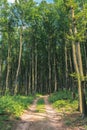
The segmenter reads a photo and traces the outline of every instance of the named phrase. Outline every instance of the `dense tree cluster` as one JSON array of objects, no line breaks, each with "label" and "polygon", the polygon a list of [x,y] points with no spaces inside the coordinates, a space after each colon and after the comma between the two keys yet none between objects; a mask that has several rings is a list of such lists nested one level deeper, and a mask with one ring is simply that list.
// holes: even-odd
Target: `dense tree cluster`
[{"label": "dense tree cluster", "polygon": [[23,94],[27,95],[38,92],[44,94],[58,91],[60,89],[65,89],[63,88],[69,89],[74,92],[78,87],[80,107],[81,113],[85,113],[85,103],[86,105],[85,98],[84,87],[83,82],[86,81],[87,69],[87,0],[56,0],[52,3],[48,3],[44,0],[39,4],[32,0],[15,0],[15,3],[11,4],[8,3],[7,0],[0,0],[0,91],[1,95],[8,93],[12,94]]}]

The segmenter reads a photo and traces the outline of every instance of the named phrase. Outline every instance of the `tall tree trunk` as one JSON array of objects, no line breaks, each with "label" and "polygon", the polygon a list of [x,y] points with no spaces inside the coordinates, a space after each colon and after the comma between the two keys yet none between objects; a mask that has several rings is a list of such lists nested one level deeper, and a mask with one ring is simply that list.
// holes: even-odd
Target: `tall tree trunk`
[{"label": "tall tree trunk", "polygon": [[28,93],[29,94],[33,93],[32,92],[32,86],[31,88],[32,84],[32,72],[31,68],[32,64],[30,59],[29,73],[28,72],[29,78],[28,89],[29,90]]},{"label": "tall tree trunk", "polygon": [[35,93],[37,89],[37,43],[35,46]]},{"label": "tall tree trunk", "polygon": [[[75,43],[73,41],[72,45],[73,55],[74,64],[77,75],[78,85],[79,99],[80,111],[84,117],[86,114],[86,108],[85,110],[86,106],[86,101],[85,96],[81,82],[83,79],[83,74],[82,61],[81,56],[80,43],[79,42]],[[77,33],[76,24],[74,18],[74,8],[72,7],[71,6],[72,18],[73,24],[72,22],[73,25],[74,35],[78,34]]]},{"label": "tall tree trunk", "polygon": [[57,76],[56,63],[56,55],[54,51],[54,92],[58,91],[57,90]]},{"label": "tall tree trunk", "polygon": [[49,74],[49,82],[48,93],[52,92],[51,91],[51,54],[50,50],[51,52],[50,44],[49,42],[48,49],[48,62]]},{"label": "tall tree trunk", "polygon": [[33,45],[32,52],[32,92],[34,95],[35,91],[35,60],[34,51],[34,47]]},{"label": "tall tree trunk", "polygon": [[43,79],[41,78],[43,78],[42,74],[43,70],[42,72],[42,66],[41,68],[39,78],[39,92],[42,93],[43,88],[42,81],[43,83]]},{"label": "tall tree trunk", "polygon": [[10,50],[10,45],[8,46],[8,50],[7,63],[7,68],[6,81],[6,87],[5,92],[6,94],[9,90],[9,80],[10,68],[10,54],[11,48]]},{"label": "tall tree trunk", "polygon": [[84,44],[84,51],[85,63],[85,74],[87,77],[87,57],[86,46]]},{"label": "tall tree trunk", "polygon": [[[70,90],[72,90],[72,95],[74,95],[75,95],[75,87],[73,77],[70,77],[70,83],[69,87],[70,85]],[[72,64],[73,62],[71,58],[71,52],[70,54],[71,49],[70,48],[69,55],[69,65],[70,69],[69,67],[69,73],[72,73],[73,71],[73,65]],[[72,98],[74,99],[75,97],[75,96]]]},{"label": "tall tree trunk", "polygon": [[67,48],[65,43],[65,87],[68,88],[68,70],[67,57]]},{"label": "tall tree trunk", "polygon": [[18,79],[20,68],[21,62],[22,50],[22,43],[23,45],[22,36],[22,26],[20,29],[20,48],[19,52],[18,65],[16,73],[15,84],[14,94],[17,94],[18,88]]},{"label": "tall tree trunk", "polygon": [[28,88],[29,90],[28,85],[28,68],[26,64],[26,68],[25,77],[25,81],[24,85],[25,89],[25,95],[28,95],[28,90],[29,92]]},{"label": "tall tree trunk", "polygon": [[2,93],[2,87],[1,83],[2,81],[1,82],[2,78],[1,80],[2,74],[2,60],[0,58],[0,89]]}]

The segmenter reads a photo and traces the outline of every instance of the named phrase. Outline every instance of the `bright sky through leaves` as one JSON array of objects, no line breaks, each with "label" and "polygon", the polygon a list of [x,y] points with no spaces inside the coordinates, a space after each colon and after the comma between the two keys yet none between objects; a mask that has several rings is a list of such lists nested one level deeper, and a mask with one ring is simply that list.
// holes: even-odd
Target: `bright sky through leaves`
[{"label": "bright sky through leaves", "polygon": [[[13,3],[14,3],[15,0],[8,0],[8,2]],[[39,3],[43,0],[34,0]],[[45,0],[48,2],[53,2],[53,0]]]},{"label": "bright sky through leaves", "polygon": [[14,3],[15,0],[8,0],[9,3]]}]

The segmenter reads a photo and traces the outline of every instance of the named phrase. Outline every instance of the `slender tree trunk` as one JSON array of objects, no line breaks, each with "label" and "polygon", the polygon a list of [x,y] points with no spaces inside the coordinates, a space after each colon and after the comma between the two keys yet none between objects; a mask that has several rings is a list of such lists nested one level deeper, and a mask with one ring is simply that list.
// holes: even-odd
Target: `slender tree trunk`
[{"label": "slender tree trunk", "polygon": [[73,60],[76,73],[79,74],[78,66],[77,62],[76,53],[75,43],[73,42],[72,41],[72,46],[73,56]]},{"label": "slender tree trunk", "polygon": [[48,61],[49,73],[49,88],[48,93],[52,92],[51,91],[51,54],[50,50],[51,52],[50,44],[49,42],[48,49]]},{"label": "slender tree trunk", "polygon": [[[74,95],[75,95],[75,87],[73,77],[70,77],[70,90],[72,90],[72,95]],[[70,54],[71,49],[69,52],[69,64],[70,68],[69,71],[70,69],[69,73],[72,73],[73,71],[73,67],[72,62],[73,62],[71,58],[71,52]],[[75,97],[75,96],[72,98],[74,99]]]},{"label": "slender tree trunk", "polygon": [[68,70],[67,57],[67,48],[65,44],[65,86],[67,89],[68,85]]},{"label": "slender tree trunk", "polygon": [[[75,69],[77,74],[78,85],[79,99],[80,111],[84,117],[87,113],[86,112],[86,108],[85,110],[86,106],[86,101],[85,96],[81,82],[81,81],[85,79],[83,79],[83,74],[82,61],[81,56],[80,43],[79,42],[75,43],[72,43],[73,56]],[[77,33],[76,25],[74,18],[74,9],[75,8],[71,7],[72,15],[72,21],[74,21],[72,24],[73,24],[74,35],[78,34]]]},{"label": "slender tree trunk", "polygon": [[20,68],[21,62],[22,50],[22,43],[23,45],[22,36],[22,26],[20,29],[20,48],[19,52],[18,65],[16,73],[15,85],[14,94],[17,94],[18,88],[18,79]]},{"label": "slender tree trunk", "polygon": [[28,76],[29,74],[29,81],[28,85],[29,89],[28,87],[29,92],[27,93],[31,94],[32,92],[32,72],[31,68],[32,64],[30,59],[29,73]]},{"label": "slender tree trunk", "polygon": [[10,51],[10,46],[8,47],[8,51],[7,64],[7,68],[6,81],[6,87],[5,92],[6,94],[9,90],[9,80],[10,68],[10,53],[11,49]]},{"label": "slender tree trunk", "polygon": [[40,78],[40,93],[42,93],[43,87],[42,83],[43,81],[42,77],[43,79],[42,73],[42,69],[41,67]]},{"label": "slender tree trunk", "polygon": [[33,47],[32,54],[32,92],[34,95],[35,91],[35,61],[34,58],[35,60],[34,55],[34,49]]},{"label": "slender tree trunk", "polygon": [[25,95],[28,95],[28,67],[26,66],[25,79],[24,88],[25,86]]},{"label": "slender tree trunk", "polygon": [[[85,101],[83,101],[83,99],[85,100],[85,96],[82,89],[83,89],[81,85],[81,79],[79,78],[80,73],[79,74],[78,63],[77,64],[76,51],[75,50],[76,50],[75,45],[74,43],[72,44],[72,50],[73,50],[73,60],[74,60],[74,66],[75,66],[75,69],[78,77],[77,77],[77,81],[78,81],[79,103],[80,106],[79,107],[80,107],[80,111],[82,113],[83,116],[85,113],[84,113],[84,108],[83,108],[86,104],[84,105]],[[84,97],[84,98],[83,98]]]},{"label": "slender tree trunk", "polygon": [[31,91],[31,71],[29,74],[29,78],[28,89],[28,94],[29,94],[33,93]]},{"label": "slender tree trunk", "polygon": [[[54,53],[54,92],[56,92],[57,91],[57,70],[56,70],[56,57]],[[54,52],[55,53],[55,52]]]},{"label": "slender tree trunk", "polygon": [[0,58],[0,84],[1,82],[1,81],[2,69],[1,70],[2,66],[2,60]]},{"label": "slender tree trunk", "polygon": [[86,46],[84,44],[84,51],[85,63],[85,74],[87,77],[87,57]]},{"label": "slender tree trunk", "polygon": [[37,43],[35,46],[35,93],[37,89]]},{"label": "slender tree trunk", "polygon": [[1,82],[2,78],[1,80],[2,76],[2,60],[0,58],[0,89],[2,94],[2,86],[1,84],[2,80]]},{"label": "slender tree trunk", "polygon": [[79,84],[79,91],[80,105],[80,110],[83,116],[86,116],[87,115],[86,104],[86,100],[85,96],[83,82],[84,82],[84,78],[83,75],[84,77],[83,72],[82,61],[80,49],[80,43],[79,43],[77,44],[76,45],[76,49],[78,52],[77,57],[78,61],[78,65],[80,78],[79,80],[78,78],[79,82],[78,80]]}]

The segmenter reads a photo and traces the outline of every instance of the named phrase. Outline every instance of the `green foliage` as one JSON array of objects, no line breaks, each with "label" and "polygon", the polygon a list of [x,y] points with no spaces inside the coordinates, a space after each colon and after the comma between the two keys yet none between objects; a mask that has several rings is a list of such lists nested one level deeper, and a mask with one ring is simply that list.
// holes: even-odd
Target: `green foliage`
[{"label": "green foliage", "polygon": [[65,123],[67,126],[71,126],[72,123],[71,120],[67,119],[65,122]]},{"label": "green foliage", "polygon": [[50,94],[49,101],[53,103],[58,100],[65,99],[71,99],[72,97],[71,96],[71,92],[66,90],[62,91],[60,91],[52,94],[51,96]]},{"label": "green foliage", "polygon": [[44,103],[44,99],[42,98],[40,98],[37,103],[39,105],[43,105]]},{"label": "green foliage", "polygon": [[64,112],[70,112],[70,113],[76,110],[78,106],[78,102],[75,100],[76,101],[66,100],[59,100],[55,102],[54,101],[53,106],[59,110],[57,111]]},{"label": "green foliage", "polygon": [[42,98],[40,98],[37,102],[36,111],[39,112],[44,113],[45,111],[44,99]]},{"label": "green foliage", "polygon": [[85,129],[87,129],[87,125],[85,125]]},{"label": "green foliage", "polygon": [[0,130],[12,130],[12,126],[14,125],[14,122],[10,121],[9,122],[5,122],[1,120],[0,121]]},{"label": "green foliage", "polygon": [[87,76],[81,76],[81,75],[74,72],[75,73],[70,74],[70,76],[76,79],[78,78],[82,80],[84,79],[86,81],[87,80]]},{"label": "green foliage", "polygon": [[41,97],[42,95],[38,93],[37,92],[36,97]]},{"label": "green foliage", "polygon": [[2,115],[7,113],[11,113],[9,114],[13,115],[17,117],[21,115],[24,109],[26,109],[32,102],[34,98],[34,97],[29,96],[31,97],[19,96],[12,96],[14,97],[10,96],[4,96],[0,98],[0,114],[2,114]]},{"label": "green foliage", "polygon": [[17,120],[22,113],[23,113],[24,109],[27,109],[28,107],[32,102],[34,98],[35,97],[29,96],[30,97],[24,96],[19,96],[21,95],[17,96],[9,96],[8,93],[6,97],[6,95],[2,97],[0,97],[0,130],[12,130],[12,128],[15,123],[14,119],[13,121],[12,119],[14,116]]},{"label": "green foliage", "polygon": [[65,112],[63,113],[68,112],[72,112],[76,110],[78,106],[78,101],[76,100],[72,100],[71,91],[70,93],[67,89],[67,91],[61,91],[53,94],[49,97],[49,101],[54,104],[53,105],[53,106],[55,109],[56,107],[59,112]]}]

